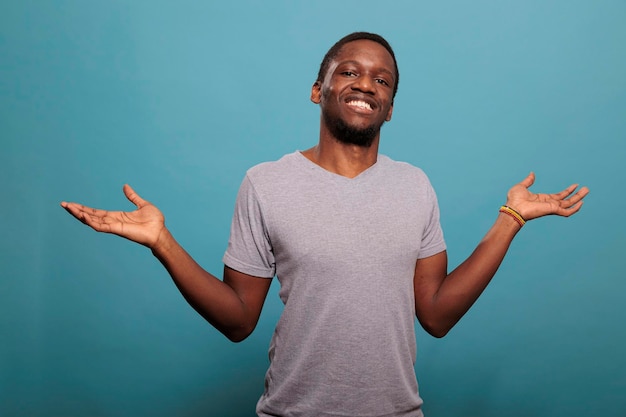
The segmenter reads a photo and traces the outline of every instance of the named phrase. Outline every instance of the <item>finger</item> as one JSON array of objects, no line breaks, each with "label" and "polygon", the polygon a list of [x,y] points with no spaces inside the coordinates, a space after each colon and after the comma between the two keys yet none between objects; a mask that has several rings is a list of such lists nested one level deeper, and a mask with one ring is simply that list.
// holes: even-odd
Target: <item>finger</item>
[{"label": "finger", "polygon": [[99,232],[111,232],[111,228],[108,223],[112,222],[108,215],[109,212],[105,210],[97,209],[74,203],[64,203],[62,205],[71,215],[84,224]]},{"label": "finger", "polygon": [[584,202],[585,201],[579,201],[578,203],[570,207],[566,208],[559,208],[559,211],[558,209],[556,214],[557,214],[561,216],[568,217],[576,213],[581,209]]},{"label": "finger", "polygon": [[66,211],[74,217],[83,222],[84,212],[86,208],[86,207],[82,205],[76,203],[72,203],[62,202],[61,205]]},{"label": "finger", "polygon": [[528,176],[523,180],[519,183],[526,188],[527,188],[531,187],[534,183],[535,179],[535,175],[534,172],[530,172]]},{"label": "finger", "polygon": [[108,211],[105,210],[92,208],[81,204],[75,203],[67,203],[61,204],[68,212],[76,217],[82,217],[87,213],[91,216],[99,217],[103,217],[107,215]]},{"label": "finger", "polygon": [[123,191],[128,200],[132,202],[136,207],[140,208],[148,204],[149,204],[146,200],[142,199],[134,190],[130,185],[126,184],[123,187]]},{"label": "finger", "polygon": [[570,207],[574,205],[583,199],[588,195],[589,191],[590,190],[586,187],[582,187],[582,188],[568,198],[561,201],[565,202],[567,207]]},{"label": "finger", "polygon": [[582,198],[586,197],[589,193],[590,191],[588,187],[584,186],[576,193],[581,195],[581,199]]},{"label": "finger", "polygon": [[121,212],[112,212],[104,210],[89,208],[87,208],[83,213],[82,221],[87,225],[96,231],[108,233],[116,233],[120,226],[120,222],[118,218]]},{"label": "finger", "polygon": [[80,221],[84,223],[83,218],[84,217],[83,212],[79,205],[72,203],[62,202],[61,205],[68,213]]},{"label": "finger", "polygon": [[578,184],[572,184],[563,190],[559,192],[551,194],[550,193],[550,197],[557,200],[562,200],[566,198],[574,192],[578,186]]}]

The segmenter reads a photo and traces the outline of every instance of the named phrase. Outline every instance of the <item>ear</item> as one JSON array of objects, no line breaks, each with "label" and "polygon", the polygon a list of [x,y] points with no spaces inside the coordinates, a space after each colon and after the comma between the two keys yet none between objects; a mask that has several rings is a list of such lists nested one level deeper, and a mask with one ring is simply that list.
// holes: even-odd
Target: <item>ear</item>
[{"label": "ear", "polygon": [[318,104],[320,104],[321,100],[321,83],[317,80],[313,85],[312,87],[310,99],[313,103]]},{"label": "ear", "polygon": [[393,103],[392,103],[388,112],[386,116],[385,121],[388,122],[391,120],[393,111]]}]

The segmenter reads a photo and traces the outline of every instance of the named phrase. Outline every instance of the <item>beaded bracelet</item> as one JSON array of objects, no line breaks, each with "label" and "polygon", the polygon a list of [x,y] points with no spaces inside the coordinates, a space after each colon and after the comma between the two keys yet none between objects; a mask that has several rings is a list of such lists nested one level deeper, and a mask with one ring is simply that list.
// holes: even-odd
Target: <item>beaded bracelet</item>
[{"label": "beaded bracelet", "polygon": [[526,220],[515,210],[510,207],[503,205],[498,211],[509,215],[514,218],[517,223],[522,227],[526,222]]}]

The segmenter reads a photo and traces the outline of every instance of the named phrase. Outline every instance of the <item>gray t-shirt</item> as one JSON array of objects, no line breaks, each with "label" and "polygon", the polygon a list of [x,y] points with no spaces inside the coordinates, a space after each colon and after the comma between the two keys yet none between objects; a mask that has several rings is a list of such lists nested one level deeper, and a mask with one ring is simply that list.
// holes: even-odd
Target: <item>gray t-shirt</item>
[{"label": "gray t-shirt", "polygon": [[279,295],[285,306],[272,338],[269,351],[270,366],[266,376],[265,390],[257,405],[258,416],[300,416],[304,417],[357,416],[389,416],[418,417],[423,415],[414,368],[416,354],[413,279],[416,259],[433,255],[445,250],[436,196],[425,174],[419,168],[379,155],[376,164],[352,179],[329,172],[310,161],[298,151],[276,161],[260,164],[250,169],[242,183],[237,200],[228,247],[223,260],[231,268],[250,275],[268,278],[276,276],[281,284]]}]

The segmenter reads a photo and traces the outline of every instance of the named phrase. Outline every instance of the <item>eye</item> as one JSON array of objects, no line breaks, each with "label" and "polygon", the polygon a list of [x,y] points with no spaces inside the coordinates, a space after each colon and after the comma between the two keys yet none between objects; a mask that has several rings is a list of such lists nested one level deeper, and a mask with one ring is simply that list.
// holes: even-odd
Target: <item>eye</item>
[{"label": "eye", "polygon": [[357,75],[356,73],[352,71],[347,70],[342,72],[341,73],[341,74],[346,76],[349,77],[353,77]]},{"label": "eye", "polygon": [[383,85],[388,86],[390,85],[385,79],[379,78],[375,80],[377,81],[376,82]]}]

